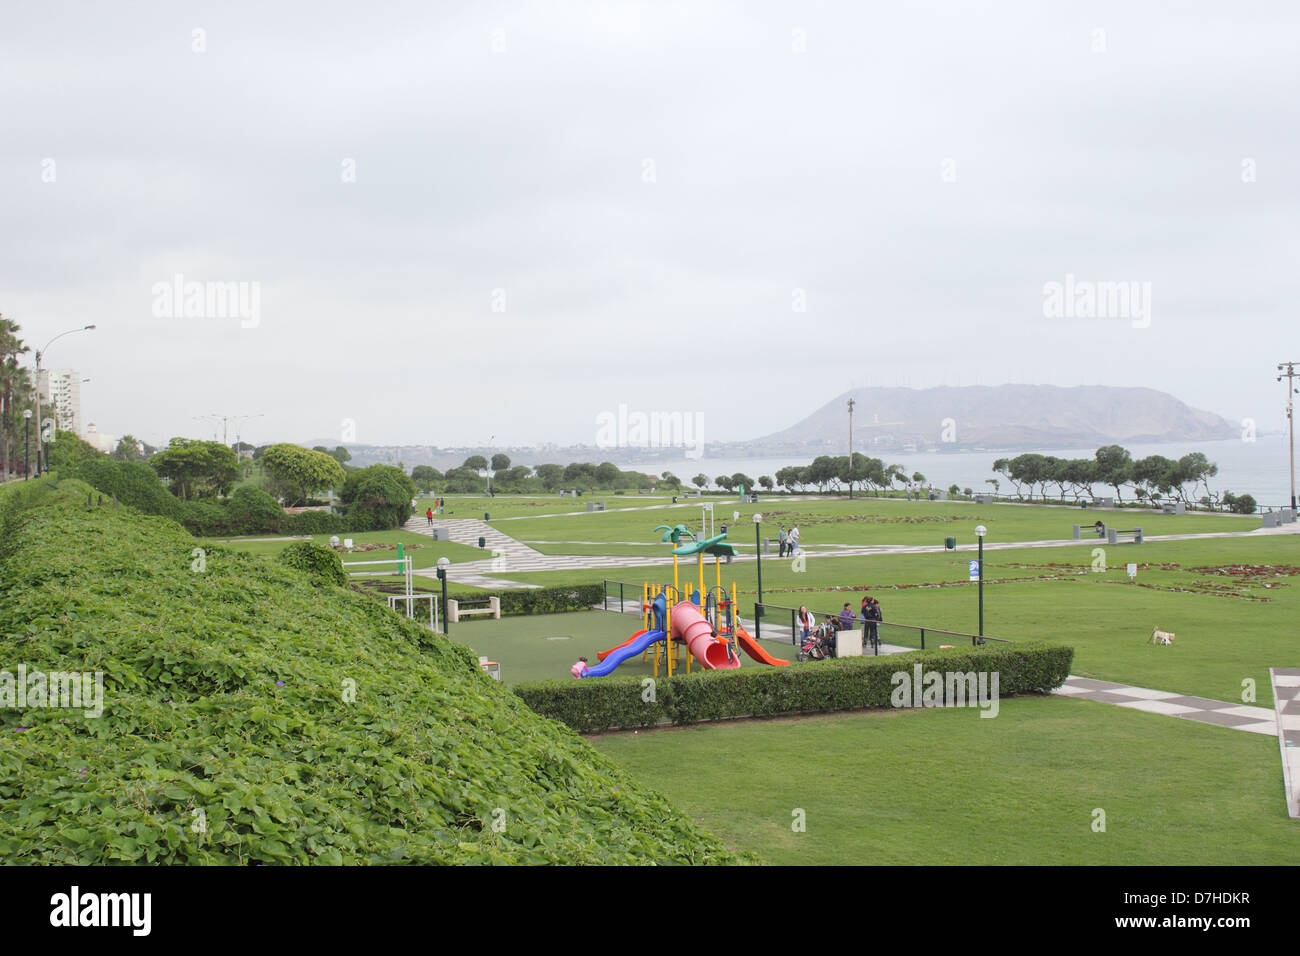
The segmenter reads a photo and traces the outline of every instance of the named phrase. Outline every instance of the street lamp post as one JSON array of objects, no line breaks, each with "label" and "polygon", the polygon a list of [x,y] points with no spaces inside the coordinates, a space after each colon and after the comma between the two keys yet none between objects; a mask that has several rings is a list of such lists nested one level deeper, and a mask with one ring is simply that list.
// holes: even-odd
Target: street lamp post
[{"label": "street lamp post", "polygon": [[[41,427],[40,382],[41,361],[48,349],[57,339],[69,334],[80,331],[93,330],[97,327],[93,323],[78,329],[70,329],[55,336],[47,342],[44,348],[36,351],[35,356],[36,382],[35,380],[36,402],[35,414],[40,428]],[[37,466],[38,474],[41,474],[42,458],[42,434],[38,433],[38,445]],[[48,459],[44,466],[48,471]]]},{"label": "street lamp post", "polygon": [[978,541],[978,578],[979,606],[978,643],[983,644],[984,618],[983,587],[984,576],[983,571],[983,539],[986,533],[986,526],[980,525],[975,530]]},{"label": "street lamp post", "polygon": [[752,516],[754,522],[756,538],[757,581],[758,599],[759,604],[763,603],[762,590],[761,563],[761,545],[760,538],[761,514],[756,513]]},{"label": "street lamp post", "polygon": [[442,585],[443,633],[444,637],[449,636],[449,625],[447,601],[447,583],[446,570],[450,563],[449,559],[445,557],[440,557],[437,562],[437,567],[436,574]]},{"label": "street lamp post", "polygon": [[1294,433],[1294,403],[1293,396],[1297,391],[1294,387],[1294,379],[1296,375],[1295,362],[1287,362],[1278,365],[1279,374],[1276,380],[1280,382],[1286,377],[1288,389],[1287,415],[1289,428],[1290,468],[1290,502],[1293,514],[1297,507],[1297,502],[1295,474]]},{"label": "street lamp post", "polygon": [[23,414],[25,422],[25,480],[30,480],[30,423],[33,413],[31,409],[24,409]]},{"label": "street lamp post", "polygon": [[851,397],[847,403],[849,418],[848,464],[850,480],[849,481],[849,497],[851,501],[853,497],[853,448],[852,444],[853,432],[853,427],[852,423],[855,400]]}]

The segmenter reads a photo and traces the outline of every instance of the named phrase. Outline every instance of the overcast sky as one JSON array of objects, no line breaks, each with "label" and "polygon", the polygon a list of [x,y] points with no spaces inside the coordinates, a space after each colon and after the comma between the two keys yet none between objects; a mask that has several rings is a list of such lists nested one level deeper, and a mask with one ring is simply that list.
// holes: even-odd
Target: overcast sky
[{"label": "overcast sky", "polygon": [[[603,410],[680,411],[702,415],[708,440],[742,439],[782,429],[850,386],[1035,383],[1150,385],[1210,411],[1280,427],[1285,396],[1273,366],[1300,356],[1297,344],[1300,7],[1293,3],[1003,3],[310,3],[39,4],[7,7],[0,36],[0,308],[35,344],[90,321],[98,330],[59,340],[45,363],[82,372],[84,419],[111,433],[212,435],[194,416],[260,414],[243,433],[254,442],[335,437],[349,418],[358,442],[454,445],[592,442]],[[1077,280],[1150,283],[1150,318],[1046,317],[1044,284]],[[184,281],[257,283],[258,316],[162,314],[156,284]]]}]

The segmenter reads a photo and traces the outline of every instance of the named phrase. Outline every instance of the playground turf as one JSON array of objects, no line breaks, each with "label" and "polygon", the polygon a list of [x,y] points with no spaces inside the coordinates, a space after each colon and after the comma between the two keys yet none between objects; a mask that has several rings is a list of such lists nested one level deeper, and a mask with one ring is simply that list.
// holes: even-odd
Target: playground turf
[{"label": "playground turf", "polygon": [[[753,851],[770,863],[811,865],[1044,864],[1292,864],[1300,853],[1300,831],[1286,813],[1276,739],[1082,700],[1035,697],[1002,700],[998,717],[984,720],[975,709],[889,711],[782,720],[731,723],[594,737],[591,743],[737,849]],[[888,887],[870,887],[867,896],[885,906]],[[1105,812],[1105,832],[1093,832],[1097,809]],[[796,811],[804,811],[806,832],[793,830]]]}]

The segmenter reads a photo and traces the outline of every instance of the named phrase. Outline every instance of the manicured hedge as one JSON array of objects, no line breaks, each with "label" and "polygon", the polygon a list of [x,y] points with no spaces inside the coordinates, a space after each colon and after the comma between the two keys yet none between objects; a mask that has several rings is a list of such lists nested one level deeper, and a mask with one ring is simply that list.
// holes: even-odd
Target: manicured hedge
[{"label": "manicured hedge", "polygon": [[459,594],[453,593],[449,596],[462,601],[476,601],[495,596],[501,599],[501,612],[503,616],[555,613],[590,609],[604,599],[604,584],[588,584],[586,585],[560,586],[531,589],[517,589]]},{"label": "manicured hedge", "polygon": [[1034,642],[1010,645],[990,644],[981,648],[926,651],[798,664],[787,667],[746,666],[738,670],[706,671],[654,679],[652,688],[646,677],[614,677],[524,682],[513,689],[534,711],[557,720],[582,733],[650,727],[665,723],[682,725],[740,717],[764,717],[890,707],[896,671],[911,673],[918,663],[924,671],[999,673],[999,698],[1059,688],[1070,672],[1073,648]]}]

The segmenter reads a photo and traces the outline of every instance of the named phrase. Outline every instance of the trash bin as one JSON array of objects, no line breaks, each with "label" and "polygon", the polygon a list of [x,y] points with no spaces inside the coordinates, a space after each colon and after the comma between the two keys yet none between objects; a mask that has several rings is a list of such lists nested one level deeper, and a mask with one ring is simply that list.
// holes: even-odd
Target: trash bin
[{"label": "trash bin", "polygon": [[946,550],[955,550],[956,544],[956,538],[953,536],[949,536],[945,538],[945,546]]},{"label": "trash bin", "polygon": [[485,548],[486,541],[484,536],[480,536],[478,539],[478,545],[481,549]]},{"label": "trash bin", "polygon": [[490,513],[485,512],[484,517],[484,521],[490,521]]}]

